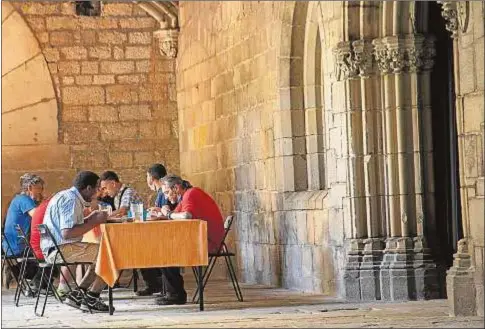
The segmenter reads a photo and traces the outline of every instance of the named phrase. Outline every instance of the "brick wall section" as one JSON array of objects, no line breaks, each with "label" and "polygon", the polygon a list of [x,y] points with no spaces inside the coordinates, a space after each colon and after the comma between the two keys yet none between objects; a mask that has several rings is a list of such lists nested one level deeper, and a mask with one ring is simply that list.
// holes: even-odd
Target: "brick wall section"
[{"label": "brick wall section", "polygon": [[135,4],[127,3],[104,3],[101,17],[80,17],[75,15],[75,8],[72,2],[53,3],[42,2],[22,3],[13,4],[24,17],[38,39],[52,76],[59,105],[59,142],[70,146],[70,168],[75,170],[88,169],[99,173],[107,169],[113,169],[119,173],[123,181],[131,184],[143,193],[147,193],[145,174],[146,167],[155,162],[165,163],[171,172],[179,172],[179,155],[177,133],[177,117],[175,87],[175,60],[161,58],[153,33],[158,27],[155,20]]}]

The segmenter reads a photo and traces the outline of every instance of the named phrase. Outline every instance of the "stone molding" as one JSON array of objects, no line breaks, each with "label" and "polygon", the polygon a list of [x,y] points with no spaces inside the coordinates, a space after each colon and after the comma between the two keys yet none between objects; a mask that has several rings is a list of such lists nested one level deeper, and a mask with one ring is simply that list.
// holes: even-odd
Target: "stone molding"
[{"label": "stone molding", "polygon": [[333,51],[335,62],[335,76],[338,81],[360,77],[365,78],[369,77],[372,72],[373,67],[372,50],[372,45],[370,41],[362,39],[359,40],[339,42]]},{"label": "stone molding", "polygon": [[468,26],[469,16],[469,1],[436,1],[442,5],[442,15],[446,22],[446,29],[451,33],[451,37],[453,38],[457,37],[459,31],[466,32]]},{"label": "stone molding", "polygon": [[380,39],[374,39],[372,43],[374,47],[374,55],[377,66],[382,74],[398,73],[405,72],[418,72],[431,70],[434,63],[433,57],[437,54],[434,45],[434,37],[430,36],[424,36],[420,34],[410,34],[412,35],[387,37]]},{"label": "stone molding", "polygon": [[160,26],[160,29],[154,32],[154,38],[158,40],[160,54],[165,57],[172,58],[176,58],[178,51],[178,36],[179,32],[178,11],[178,7],[175,2],[169,1],[165,1],[161,2],[157,1],[138,1],[137,4],[151,16],[157,20]]}]

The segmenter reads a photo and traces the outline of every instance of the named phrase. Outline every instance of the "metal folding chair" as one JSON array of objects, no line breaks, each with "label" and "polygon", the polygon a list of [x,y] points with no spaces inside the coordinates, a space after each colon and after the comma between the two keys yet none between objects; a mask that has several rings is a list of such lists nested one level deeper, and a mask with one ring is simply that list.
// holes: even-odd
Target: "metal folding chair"
[{"label": "metal folding chair", "polygon": [[[204,289],[215,266],[216,262],[219,257],[224,257],[231,281],[238,301],[242,302],[243,298],[241,290],[239,285],[234,267],[231,258],[236,255],[232,252],[230,252],[225,242],[232,225],[234,218],[232,215],[228,216],[224,222],[224,230],[225,230],[223,238],[217,252],[213,253],[209,252],[209,263],[202,275],[203,281],[203,287]],[[197,288],[192,299],[193,302],[198,302],[199,289]],[[194,275],[198,281],[198,276],[197,272],[193,269]]]},{"label": "metal folding chair", "polygon": [[[24,253],[24,261],[22,262],[22,266],[20,274],[20,279],[26,282],[25,278],[25,274],[27,265],[26,262],[33,259],[35,260],[39,268],[43,270],[48,269],[49,271],[53,271],[53,265],[47,263],[42,259],[37,258],[30,243],[29,239],[26,234],[18,223],[15,227],[19,240],[23,241],[25,245]],[[45,294],[49,294],[49,287],[51,288],[50,290],[57,299],[62,302],[52,285],[47,285],[46,289]],[[37,291],[37,295],[40,295],[42,290],[41,287],[44,282],[41,276],[41,280],[39,290]],[[20,297],[20,291],[16,296],[15,305],[18,306]],[[35,257],[27,257],[31,254]],[[34,297],[36,297],[34,293]]]},{"label": "metal folding chair", "polygon": [[[25,296],[34,296],[34,293],[23,276],[21,276],[22,270],[25,266],[28,259],[28,250],[24,250],[23,255],[17,255],[13,253],[13,249],[10,244],[3,231],[2,232],[2,271],[6,263],[10,268],[13,276],[17,284],[16,290],[14,296],[14,300],[17,304],[18,295],[22,294]],[[24,260],[24,261],[19,262],[19,259]],[[6,241],[4,246],[3,241]]]},{"label": "metal folding chair", "polygon": [[[54,259],[47,283],[46,292],[47,292],[51,289],[53,269],[57,266],[62,276],[61,266],[66,266],[68,270],[70,275],[73,280],[77,290],[81,292],[83,299],[91,314],[92,311],[87,302],[86,294],[80,288],[69,266],[73,266],[90,264],[92,263],[86,262],[67,262],[51,232],[45,224],[39,224],[38,227],[41,239],[42,240],[49,240],[53,243],[55,255]],[[43,316],[49,294],[46,293],[41,314],[40,315],[37,313],[37,309],[40,297],[40,294],[37,295],[37,300],[35,306],[35,314],[38,316]],[[41,282],[45,282],[44,281],[45,268],[42,268]],[[70,285],[68,284],[68,280],[66,280],[69,290],[72,292]],[[58,262],[58,256],[59,256],[62,262]]]}]

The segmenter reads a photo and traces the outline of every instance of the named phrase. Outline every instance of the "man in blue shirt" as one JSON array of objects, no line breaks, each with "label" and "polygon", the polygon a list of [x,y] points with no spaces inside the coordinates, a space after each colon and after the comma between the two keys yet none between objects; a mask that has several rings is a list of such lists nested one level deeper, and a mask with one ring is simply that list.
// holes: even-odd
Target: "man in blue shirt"
[{"label": "man in blue shirt", "polygon": [[[149,212],[155,212],[163,206],[168,206],[174,209],[176,205],[172,204],[166,199],[164,194],[161,189],[161,179],[167,175],[166,168],[161,164],[153,164],[147,171],[147,184],[151,190],[157,192],[157,196],[155,202],[155,207],[149,208]],[[137,296],[149,296],[155,293],[162,291],[162,268],[147,268],[143,269],[139,269],[145,282],[145,289],[137,291]]]},{"label": "man in blue shirt", "polygon": [[[18,224],[26,234],[29,234],[32,217],[38,204],[42,201],[43,197],[44,182],[41,177],[30,173],[26,173],[20,177],[20,193],[13,198],[8,208],[4,228],[4,232],[6,240],[2,241],[2,247],[8,256],[21,256],[26,246],[22,240],[18,239],[18,234],[15,227]],[[27,262],[26,273],[26,279],[32,279],[31,285],[34,289],[40,282],[40,276],[36,274],[38,268],[36,262]],[[18,274],[20,266],[10,269]]]}]

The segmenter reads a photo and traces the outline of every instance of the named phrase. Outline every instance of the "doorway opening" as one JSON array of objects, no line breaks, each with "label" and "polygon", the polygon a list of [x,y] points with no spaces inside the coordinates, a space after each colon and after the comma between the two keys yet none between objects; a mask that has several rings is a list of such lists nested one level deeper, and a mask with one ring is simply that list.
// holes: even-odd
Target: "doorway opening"
[{"label": "doorway opening", "polygon": [[435,46],[436,50],[435,63],[431,75],[432,120],[433,157],[435,205],[436,203],[435,216],[436,233],[429,235],[430,244],[434,251],[434,257],[439,265],[448,268],[452,266],[453,255],[456,251],[458,240],[462,238],[462,227],[458,157],[457,134],[454,79],[453,58],[453,42],[449,32],[445,29],[445,21],[441,14],[441,5],[434,1],[428,3],[428,32],[436,37]]}]

